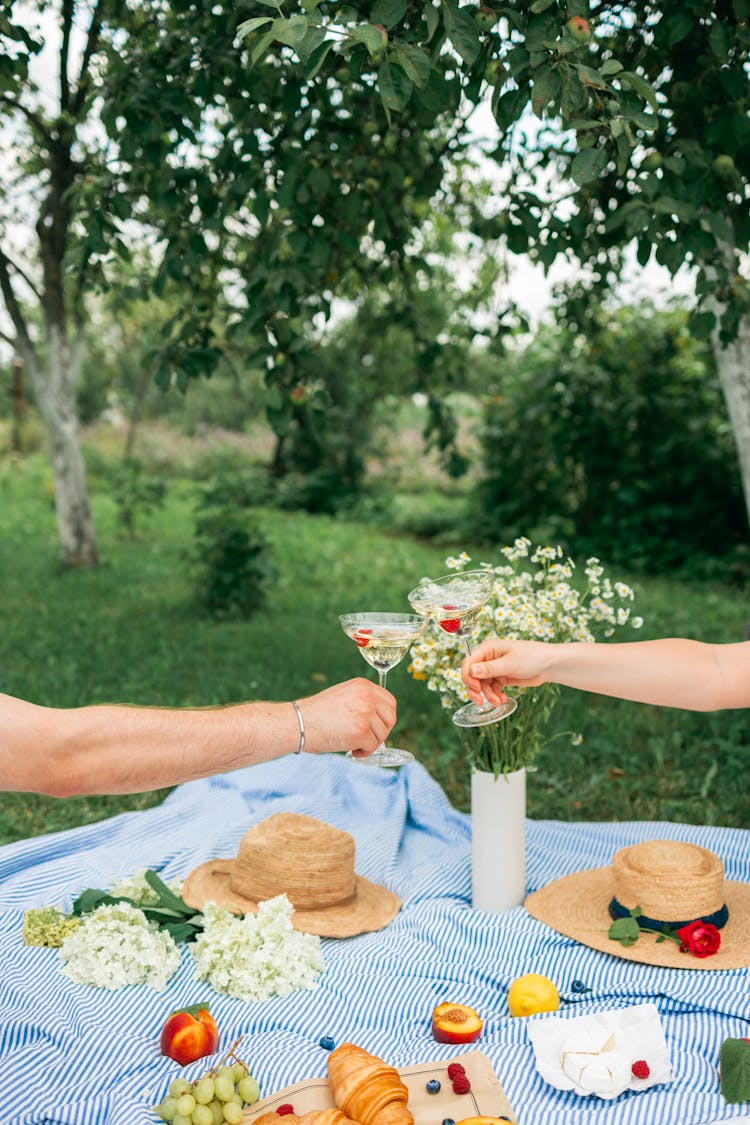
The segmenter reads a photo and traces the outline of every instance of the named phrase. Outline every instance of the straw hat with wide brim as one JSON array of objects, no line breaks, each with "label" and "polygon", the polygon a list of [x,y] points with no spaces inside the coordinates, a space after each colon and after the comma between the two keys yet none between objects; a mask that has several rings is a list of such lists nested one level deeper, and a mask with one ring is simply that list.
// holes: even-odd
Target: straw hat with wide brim
[{"label": "straw hat with wide brim", "polygon": [[[750,885],[725,880],[721,861],[711,852],[695,844],[666,840],[652,840],[616,851],[611,867],[586,870],[566,876],[529,895],[523,904],[531,915],[561,933],[595,949],[636,962],[665,967],[698,970],[735,969],[750,966]],[[657,941],[657,935],[643,931],[633,945],[627,947],[607,936],[613,918],[609,906],[614,900],[628,911],[640,906],[644,918],[669,923],[672,927],[696,920],[710,921],[726,908],[727,920],[720,930],[721,948],[713,955],[701,958],[680,950],[679,944],[671,940]]]},{"label": "straw hat with wide brim", "polygon": [[355,841],[350,834],[315,818],[293,813],[278,813],[255,825],[243,836],[236,858],[211,860],[194,869],[185,880],[181,896],[189,906],[201,911],[209,901],[238,914],[255,913],[260,902],[286,893],[294,908],[292,923],[296,929],[321,936],[342,938],[382,929],[395,917],[401,907],[401,900],[387,889],[354,873]]}]

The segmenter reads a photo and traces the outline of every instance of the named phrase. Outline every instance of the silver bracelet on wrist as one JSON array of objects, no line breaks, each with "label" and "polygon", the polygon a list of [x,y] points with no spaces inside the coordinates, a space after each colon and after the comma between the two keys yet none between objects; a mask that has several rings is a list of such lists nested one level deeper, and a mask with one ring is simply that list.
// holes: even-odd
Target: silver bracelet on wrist
[{"label": "silver bracelet on wrist", "polygon": [[304,750],[305,742],[305,728],[302,713],[299,705],[297,701],[292,701],[292,704],[296,712],[299,724],[300,738],[299,746],[294,753],[298,755]]}]

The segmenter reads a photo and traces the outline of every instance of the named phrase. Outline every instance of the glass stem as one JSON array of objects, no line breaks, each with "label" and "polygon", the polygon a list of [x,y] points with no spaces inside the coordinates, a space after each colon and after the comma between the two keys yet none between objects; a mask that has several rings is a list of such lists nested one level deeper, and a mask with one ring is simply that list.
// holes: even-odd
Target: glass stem
[{"label": "glass stem", "polygon": [[[470,657],[472,653],[472,649],[468,635],[459,635],[467,657]],[[483,707],[487,710],[492,708],[482,691],[481,694],[483,702]]]},{"label": "glass stem", "polygon": [[[386,682],[388,669],[383,670],[379,668],[377,670],[378,673],[379,685],[382,689],[386,687]],[[387,753],[386,742],[381,742],[373,753],[377,754],[379,752]]]}]

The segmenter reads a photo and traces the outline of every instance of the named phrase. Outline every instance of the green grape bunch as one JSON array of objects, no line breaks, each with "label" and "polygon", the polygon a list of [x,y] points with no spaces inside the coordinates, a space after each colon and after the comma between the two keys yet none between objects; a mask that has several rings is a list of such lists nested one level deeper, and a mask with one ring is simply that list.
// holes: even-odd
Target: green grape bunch
[{"label": "green grape bunch", "polygon": [[191,1082],[183,1077],[173,1078],[166,1095],[154,1109],[157,1116],[171,1125],[241,1125],[245,1106],[254,1104],[261,1096],[258,1082],[250,1074],[247,1064],[230,1051],[225,1060],[218,1066]]}]

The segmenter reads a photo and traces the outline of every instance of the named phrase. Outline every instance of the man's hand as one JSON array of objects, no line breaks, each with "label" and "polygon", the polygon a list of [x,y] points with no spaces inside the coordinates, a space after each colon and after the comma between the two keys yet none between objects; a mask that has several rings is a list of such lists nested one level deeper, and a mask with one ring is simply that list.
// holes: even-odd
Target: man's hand
[{"label": "man's hand", "polygon": [[303,715],[306,733],[305,750],[310,753],[349,751],[359,752],[361,757],[369,755],[385,740],[396,721],[396,700],[390,692],[363,678],[356,678],[333,686],[317,694],[298,701]]}]

